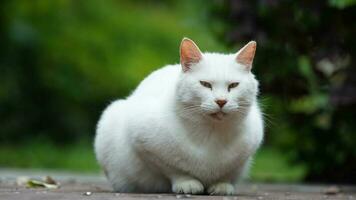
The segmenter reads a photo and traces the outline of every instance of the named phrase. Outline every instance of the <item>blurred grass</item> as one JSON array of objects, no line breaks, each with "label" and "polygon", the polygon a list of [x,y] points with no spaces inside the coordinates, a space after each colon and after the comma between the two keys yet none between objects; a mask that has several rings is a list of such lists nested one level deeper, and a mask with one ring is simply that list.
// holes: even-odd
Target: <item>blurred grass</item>
[{"label": "blurred grass", "polygon": [[55,145],[47,141],[31,141],[31,142],[17,146],[13,145],[4,145],[0,146],[0,167],[9,168],[26,168],[47,169],[51,169],[82,172],[99,172],[99,167],[96,161],[91,143],[88,141],[84,141],[74,145],[67,145],[61,146]]},{"label": "blurred grass", "polygon": [[[19,146],[9,145],[2,145],[0,148],[0,167],[9,168],[25,168],[48,169],[64,170],[78,172],[91,172],[96,173],[100,170],[95,158],[91,142],[86,141],[73,145],[57,146],[45,141],[33,141]],[[305,170],[302,166],[292,165],[287,162],[287,158],[283,153],[271,148],[263,148],[257,153],[250,176],[252,181],[269,182],[296,182],[301,181],[305,174]]]},{"label": "blurred grass", "polygon": [[302,181],[305,175],[306,171],[305,167],[301,165],[291,164],[288,160],[288,156],[282,152],[277,150],[270,147],[266,147],[268,148],[263,148],[259,150],[255,158],[250,174],[251,180],[265,182],[298,182]]}]

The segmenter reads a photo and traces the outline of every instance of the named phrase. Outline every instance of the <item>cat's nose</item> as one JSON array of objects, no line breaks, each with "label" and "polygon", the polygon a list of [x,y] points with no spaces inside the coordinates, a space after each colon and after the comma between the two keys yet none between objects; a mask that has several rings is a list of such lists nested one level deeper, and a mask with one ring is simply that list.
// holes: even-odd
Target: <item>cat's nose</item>
[{"label": "cat's nose", "polygon": [[224,99],[219,99],[215,101],[219,106],[221,108],[228,102]]}]

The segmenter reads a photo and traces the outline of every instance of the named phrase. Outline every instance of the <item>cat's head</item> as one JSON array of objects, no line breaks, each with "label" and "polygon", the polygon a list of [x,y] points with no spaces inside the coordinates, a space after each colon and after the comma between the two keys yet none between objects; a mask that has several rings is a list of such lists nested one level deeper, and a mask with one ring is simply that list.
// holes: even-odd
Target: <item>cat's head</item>
[{"label": "cat's head", "polygon": [[247,44],[235,54],[206,53],[202,53],[194,42],[187,38],[183,38],[180,48],[180,57],[182,72],[178,86],[177,93],[178,101],[183,106],[180,111],[183,115],[188,115],[193,116],[197,114],[218,121],[230,118],[237,115],[244,115],[248,110],[251,104],[255,101],[258,90],[258,83],[251,72],[251,70],[256,48],[256,42],[252,41]]}]

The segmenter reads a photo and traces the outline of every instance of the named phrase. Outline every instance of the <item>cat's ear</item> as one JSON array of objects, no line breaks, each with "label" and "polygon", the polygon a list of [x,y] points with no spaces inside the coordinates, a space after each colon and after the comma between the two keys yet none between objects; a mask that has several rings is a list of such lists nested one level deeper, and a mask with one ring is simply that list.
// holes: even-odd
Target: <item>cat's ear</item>
[{"label": "cat's ear", "polygon": [[183,72],[185,72],[189,71],[191,66],[194,64],[198,63],[202,58],[202,54],[198,47],[193,41],[188,38],[183,38],[183,39],[180,46],[180,61],[182,66]]},{"label": "cat's ear", "polygon": [[247,44],[241,49],[239,51],[237,54],[236,58],[236,62],[245,66],[247,68],[245,69],[249,71],[251,70],[254,57],[255,56],[256,46],[257,45],[255,41],[251,41]]}]

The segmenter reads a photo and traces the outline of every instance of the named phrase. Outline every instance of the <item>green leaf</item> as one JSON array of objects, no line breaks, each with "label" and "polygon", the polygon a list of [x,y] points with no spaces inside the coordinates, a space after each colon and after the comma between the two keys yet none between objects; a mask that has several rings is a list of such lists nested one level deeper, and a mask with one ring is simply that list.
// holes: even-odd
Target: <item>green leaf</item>
[{"label": "green leaf", "polygon": [[356,0],[329,0],[328,2],[330,6],[335,7],[341,9],[345,9],[343,8],[349,7],[355,5],[356,5]]}]

